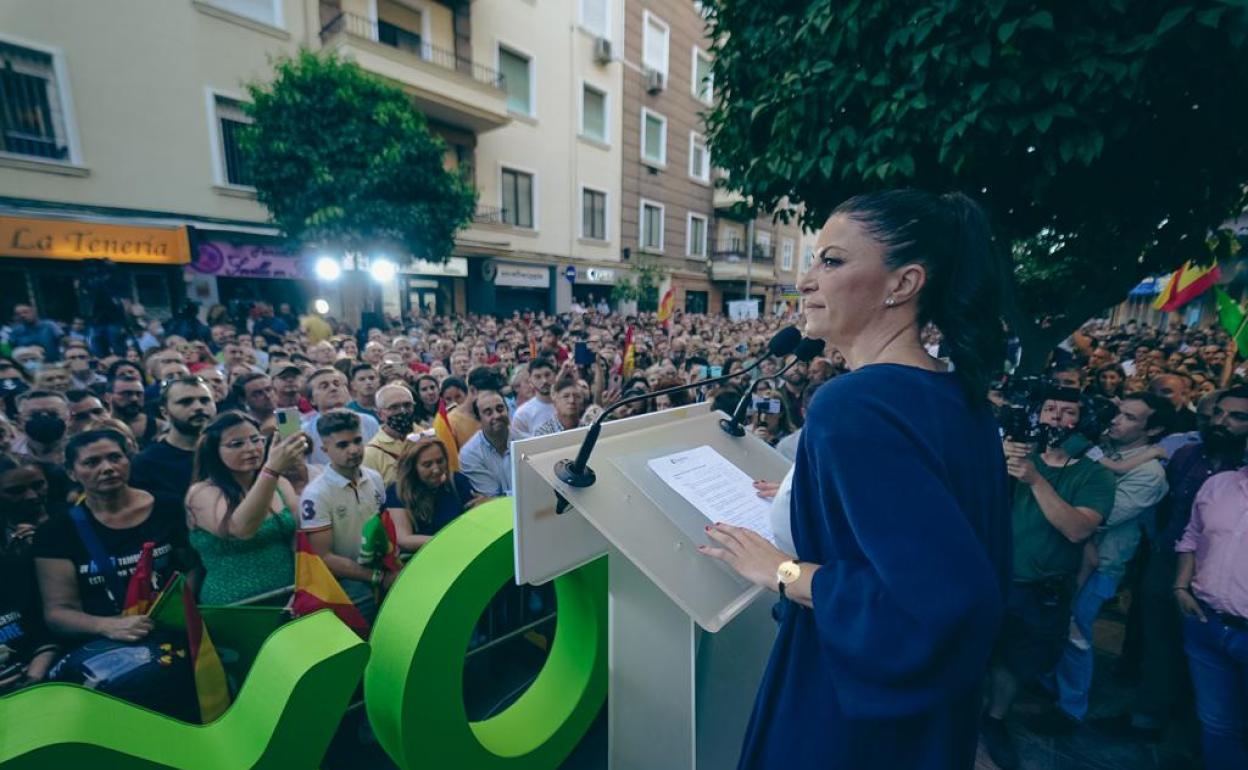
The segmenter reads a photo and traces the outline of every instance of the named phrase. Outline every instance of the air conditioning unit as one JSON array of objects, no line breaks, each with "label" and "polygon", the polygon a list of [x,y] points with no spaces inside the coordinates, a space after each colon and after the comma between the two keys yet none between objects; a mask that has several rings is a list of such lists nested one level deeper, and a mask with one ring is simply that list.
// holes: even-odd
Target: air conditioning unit
[{"label": "air conditioning unit", "polygon": [[594,58],[597,63],[604,66],[612,61],[612,43],[610,39],[605,37],[597,37],[594,42]]},{"label": "air conditioning unit", "polygon": [[647,88],[647,92],[651,94],[656,94],[664,90],[666,86],[664,73],[657,70],[647,69],[645,73]]}]

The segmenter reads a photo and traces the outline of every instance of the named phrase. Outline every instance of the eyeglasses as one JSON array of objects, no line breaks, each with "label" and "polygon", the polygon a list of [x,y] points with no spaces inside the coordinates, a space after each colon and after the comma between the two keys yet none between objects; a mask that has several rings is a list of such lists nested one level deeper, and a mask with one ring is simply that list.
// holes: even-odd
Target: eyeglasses
[{"label": "eyeglasses", "polygon": [[236,451],[251,446],[263,446],[266,440],[263,435],[257,435],[242,439],[238,439],[222,444],[223,448],[233,451]]}]

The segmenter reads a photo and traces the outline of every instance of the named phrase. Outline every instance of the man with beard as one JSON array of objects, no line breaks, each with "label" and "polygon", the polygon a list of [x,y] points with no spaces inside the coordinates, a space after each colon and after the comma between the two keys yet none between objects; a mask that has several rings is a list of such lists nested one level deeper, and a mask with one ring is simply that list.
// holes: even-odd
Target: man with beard
[{"label": "man with beard", "polygon": [[391,383],[380,388],[374,396],[381,428],[365,447],[364,456],[364,466],[379,472],[386,487],[395,482],[395,470],[408,436],[415,426],[415,402],[410,390],[405,384]]},{"label": "man with beard", "polygon": [[163,439],[152,444],[138,454],[131,463],[130,485],[159,497],[183,500],[191,484],[195,445],[203,428],[216,415],[217,411],[212,391],[199,377],[186,376],[172,381],[163,387],[161,394],[161,408],[171,428]]},{"label": "man with beard", "polygon": [[779,391],[780,397],[785,403],[788,414],[796,429],[800,429],[804,422],[802,403],[802,396],[805,388],[809,381],[808,372],[808,364],[804,362],[798,362],[782,376],[783,385]]},{"label": "man with beard", "polygon": [[555,416],[555,410],[552,397],[552,387],[556,377],[556,367],[548,358],[537,358],[529,363],[528,368],[530,383],[534,391],[534,397],[519,407],[512,421],[512,429],[519,438],[529,438],[537,428]]},{"label": "man with beard", "polygon": [[165,427],[162,422],[145,411],[145,389],[138,380],[115,377],[110,381],[105,395],[105,399],[110,408],[112,416],[124,422],[132,433],[141,450],[150,446]]},{"label": "man with beard", "polygon": [[274,384],[267,375],[253,372],[237,377],[231,389],[231,398],[235,405],[259,423],[262,432],[267,433],[276,429],[275,414],[276,408]]},{"label": "man with beard", "polygon": [[[1138,599],[1141,604],[1141,681],[1134,698],[1129,724],[1122,720],[1104,723],[1111,728],[1127,728],[1139,737],[1160,737],[1171,715],[1177,713],[1178,700],[1189,698],[1180,620],[1175,604],[1174,589],[1178,560],[1174,546],[1187,528],[1196,494],[1207,479],[1217,473],[1237,469],[1244,465],[1245,448],[1248,443],[1248,386],[1238,386],[1222,393],[1215,404],[1212,418],[1201,432],[1201,442],[1177,449],[1166,468],[1170,494],[1158,505],[1155,523],[1144,522],[1149,547]],[[1194,753],[1194,745],[1175,747],[1182,753]],[[1192,744],[1194,736],[1183,736]]]},{"label": "man with beard", "polygon": [[492,497],[511,495],[510,442],[522,438],[513,431],[505,400],[497,391],[488,390],[479,392],[471,408],[482,427],[459,451],[461,470],[470,480],[473,487],[479,494]]}]

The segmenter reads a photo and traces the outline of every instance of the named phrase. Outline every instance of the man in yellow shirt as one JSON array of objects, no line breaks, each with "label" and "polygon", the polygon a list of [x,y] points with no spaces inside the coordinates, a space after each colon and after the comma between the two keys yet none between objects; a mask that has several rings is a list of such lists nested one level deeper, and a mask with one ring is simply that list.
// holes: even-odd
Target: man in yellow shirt
[{"label": "man in yellow shirt", "polygon": [[300,318],[300,329],[307,334],[310,345],[329,340],[332,335],[333,331],[331,327],[320,315],[313,312],[305,315]]},{"label": "man in yellow shirt", "polygon": [[408,387],[400,383],[391,383],[380,388],[375,395],[375,402],[381,429],[365,446],[363,465],[379,472],[386,487],[395,482],[396,466],[406,445],[407,436],[412,432],[414,424],[414,399]]}]

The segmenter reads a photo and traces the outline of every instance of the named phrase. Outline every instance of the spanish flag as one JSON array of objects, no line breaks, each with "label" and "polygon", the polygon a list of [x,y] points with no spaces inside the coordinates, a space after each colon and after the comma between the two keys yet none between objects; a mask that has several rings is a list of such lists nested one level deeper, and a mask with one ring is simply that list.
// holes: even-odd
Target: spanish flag
[{"label": "spanish flag", "polygon": [[635,367],[635,347],[633,337],[633,328],[631,325],[627,327],[621,366],[621,374],[623,378],[628,378],[632,373]]},{"label": "spanish flag", "polygon": [[369,632],[368,624],[318,554],[312,549],[306,533],[300,531],[297,535],[295,565],[295,589],[290,606],[291,614],[296,618],[323,609],[331,609],[344,623],[366,639]]},{"label": "spanish flag", "polygon": [[142,615],[147,614],[155,601],[157,596],[154,579],[153,551],[156,544],[150,541],[143,543],[140,556],[128,584],[122,612],[123,616]]},{"label": "spanish flag", "polygon": [[202,725],[213,721],[226,711],[230,703],[229,689],[223,665],[200,614],[189,584],[183,581],[181,590],[183,612],[185,616],[189,650],[194,676]]},{"label": "spanish flag", "polygon": [[1154,302],[1154,307],[1163,312],[1174,312],[1200,295],[1217,283],[1221,276],[1220,268],[1216,262],[1211,265],[1203,267],[1195,266],[1189,261],[1171,275],[1165,287]]},{"label": "spanish flag", "polygon": [[660,302],[658,312],[658,321],[666,326],[672,317],[674,309],[674,297],[673,290],[670,286],[663,296]]},{"label": "spanish flag", "polygon": [[459,456],[459,448],[455,438],[454,432],[450,424],[448,413],[446,407],[445,400],[440,400],[437,415],[433,422],[433,429],[446,448],[448,467],[449,472],[454,473],[460,469]]}]

